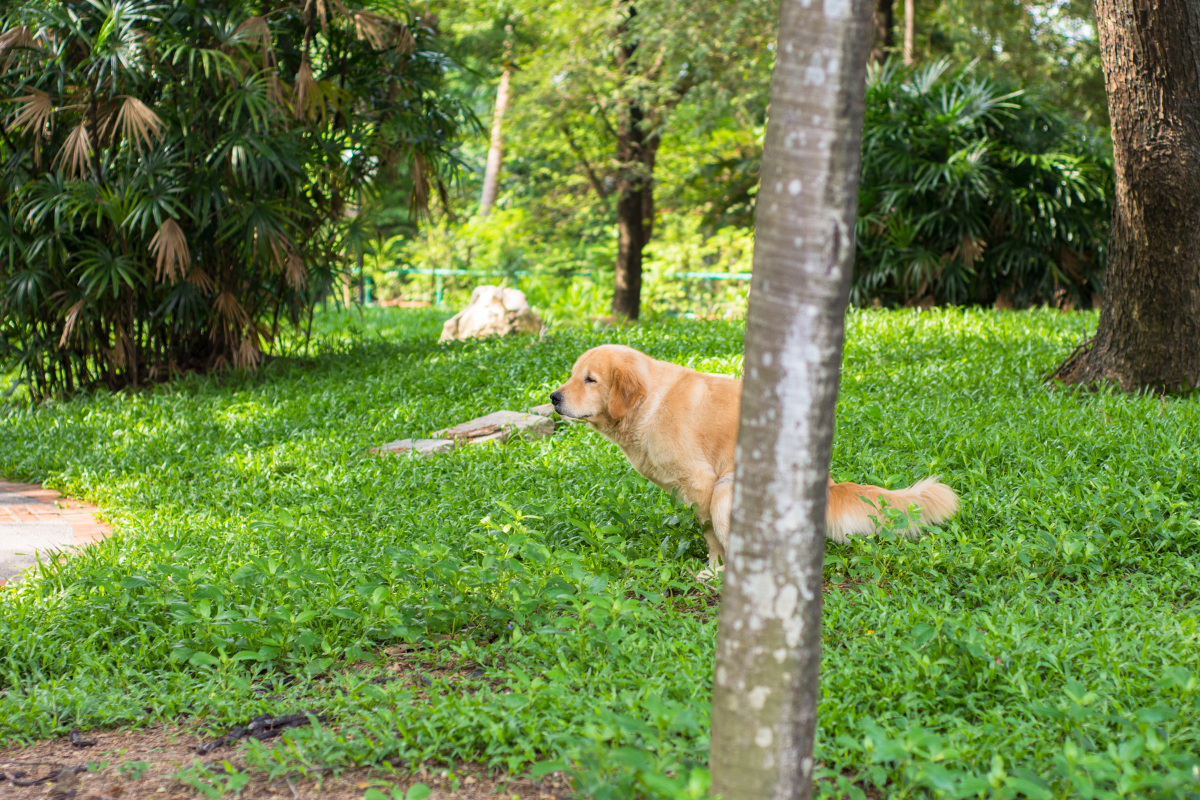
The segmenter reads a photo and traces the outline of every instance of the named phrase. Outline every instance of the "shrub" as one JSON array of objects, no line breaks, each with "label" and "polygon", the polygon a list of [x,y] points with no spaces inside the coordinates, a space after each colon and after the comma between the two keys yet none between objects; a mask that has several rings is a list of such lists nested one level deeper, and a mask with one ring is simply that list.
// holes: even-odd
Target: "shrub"
[{"label": "shrub", "polygon": [[34,398],[100,384],[116,388],[157,380],[179,370],[256,366],[285,324],[301,325],[305,311],[337,278],[342,254],[365,239],[363,218],[353,213],[378,178],[407,181],[417,205],[442,185],[437,168],[454,165],[448,147],[466,113],[439,90],[444,65],[429,27],[327,0],[279,5],[261,17],[246,2],[109,0],[26,3],[5,13],[0,37],[0,91],[11,103],[0,151],[0,360],[20,370]]},{"label": "shrub", "polygon": [[878,300],[887,305],[944,304],[995,304],[1021,307],[1041,303],[1090,307],[1100,287],[1110,216],[1113,181],[1111,156],[1096,133],[1074,122],[1041,99],[971,75],[970,67],[952,73],[944,60],[915,70],[890,62],[869,71],[852,303],[865,304]]}]

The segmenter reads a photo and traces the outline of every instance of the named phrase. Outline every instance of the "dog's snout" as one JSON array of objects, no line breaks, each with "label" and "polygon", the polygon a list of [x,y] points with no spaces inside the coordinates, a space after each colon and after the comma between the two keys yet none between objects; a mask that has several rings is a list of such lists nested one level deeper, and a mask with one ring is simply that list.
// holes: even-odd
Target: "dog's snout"
[{"label": "dog's snout", "polygon": [[555,391],[550,396],[551,402],[556,406],[560,405],[563,400],[563,396],[561,392]]}]

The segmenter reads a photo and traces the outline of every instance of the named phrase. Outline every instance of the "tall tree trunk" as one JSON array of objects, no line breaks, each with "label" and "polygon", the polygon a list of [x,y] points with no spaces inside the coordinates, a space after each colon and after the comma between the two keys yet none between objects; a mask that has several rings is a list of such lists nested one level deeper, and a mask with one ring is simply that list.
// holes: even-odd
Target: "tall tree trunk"
[{"label": "tall tree trunk", "polygon": [[[479,216],[487,217],[494,203],[498,189],[498,180],[503,158],[503,118],[509,102],[509,89],[512,72],[511,51],[512,45],[511,40],[506,43],[505,63],[498,86],[494,110],[489,149],[481,197]],[[512,25],[505,27],[511,36]]]},{"label": "tall tree trunk", "polygon": [[[658,141],[649,142],[644,125],[645,114],[641,105],[635,98],[623,102],[617,124],[617,202],[618,248],[612,309],[613,321],[639,319],[643,248],[649,240],[648,211],[653,222],[652,172]],[[635,57],[638,46],[636,42],[624,42],[617,48],[617,67],[625,76],[636,69]],[[637,15],[636,7],[628,4],[628,20]],[[617,31],[621,37],[628,31],[625,23]]]},{"label": "tall tree trunk", "polygon": [[870,60],[876,63],[882,63],[894,47],[894,0],[877,0],[874,8],[873,23],[874,32]]},{"label": "tall tree trunk", "polygon": [[640,107],[631,102],[618,131],[617,158],[622,165],[617,180],[617,204],[618,248],[612,309],[614,321],[621,319],[637,320],[639,316],[642,268],[642,252],[647,240],[645,218],[647,188],[640,168],[643,133],[641,129],[642,114]]},{"label": "tall tree trunk", "polygon": [[1112,382],[1127,391],[1149,388],[1173,392],[1200,386],[1200,15],[1200,0],[1159,0],[1156,4],[1131,0],[1096,0],[1095,7],[1112,127],[1116,185],[1102,310],[1096,335],[1084,349],[1059,368],[1058,377],[1069,383]]},{"label": "tall tree trunk", "polygon": [[630,103],[627,116],[628,122],[622,121],[618,129],[618,160],[623,164],[617,179],[617,195],[618,250],[612,311],[614,319],[638,320],[640,309],[643,250],[652,238],[654,216],[653,173],[659,141],[658,135],[647,135],[643,129],[644,115],[639,105]]},{"label": "tall tree trunk", "polygon": [[873,0],[814,3],[786,0],[782,7],[757,213],[752,287],[746,334],[744,380],[732,516],[715,665],[711,748],[712,792],[729,800],[787,800],[811,797],[820,656],[822,570],[827,479],[853,256],[867,55],[869,51]]},{"label": "tall tree trunk", "polygon": [[903,51],[903,64],[914,64],[915,9],[915,0],[905,0],[905,27]]}]

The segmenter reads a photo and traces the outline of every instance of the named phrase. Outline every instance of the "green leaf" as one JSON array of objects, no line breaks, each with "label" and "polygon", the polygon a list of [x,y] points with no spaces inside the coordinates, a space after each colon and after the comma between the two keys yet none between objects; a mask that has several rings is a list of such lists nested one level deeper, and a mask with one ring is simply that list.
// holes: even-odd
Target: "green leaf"
[{"label": "green leaf", "polygon": [[220,664],[220,660],[213,656],[202,651],[197,651],[188,658],[188,663],[195,667],[208,666],[216,666]]},{"label": "green leaf", "polygon": [[414,783],[406,792],[404,800],[425,800],[432,794],[432,790],[424,783]]}]

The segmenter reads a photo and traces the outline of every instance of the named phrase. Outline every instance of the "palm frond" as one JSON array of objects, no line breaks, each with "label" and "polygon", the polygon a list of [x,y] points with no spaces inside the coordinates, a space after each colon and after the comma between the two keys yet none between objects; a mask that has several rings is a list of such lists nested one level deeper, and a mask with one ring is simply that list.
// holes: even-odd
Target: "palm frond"
[{"label": "palm frond", "polygon": [[303,259],[299,254],[292,250],[288,256],[286,264],[286,274],[289,285],[294,289],[298,291],[304,288],[307,281],[307,275]]},{"label": "palm frond", "polygon": [[268,68],[274,61],[271,35],[269,25],[263,16],[251,16],[237,26],[229,43],[237,43],[244,42],[255,45],[261,54],[264,69]]},{"label": "palm frond", "polygon": [[203,269],[194,266],[186,278],[187,282],[192,284],[202,291],[207,292],[212,292],[215,286],[212,280]]},{"label": "palm frond", "polygon": [[297,72],[295,87],[295,118],[310,117],[316,117],[324,107],[319,86],[313,75],[309,61],[305,56]]},{"label": "palm frond", "polygon": [[262,354],[258,344],[258,337],[255,332],[251,332],[242,338],[234,354],[233,363],[235,367],[254,370],[260,363]]},{"label": "palm frond", "polygon": [[391,24],[391,20],[379,14],[365,10],[359,10],[352,15],[356,30],[358,40],[368,40],[377,49],[383,49],[386,43],[387,35],[387,27]]},{"label": "palm frond", "polygon": [[68,177],[83,177],[86,173],[88,161],[92,154],[92,146],[86,123],[82,122],[71,131],[53,163],[54,168],[64,168]]},{"label": "palm frond", "polygon": [[63,331],[59,340],[58,345],[60,349],[65,348],[69,342],[74,331],[80,315],[86,303],[86,298],[77,301],[68,311],[64,321]]},{"label": "palm frond", "polygon": [[32,48],[37,38],[30,27],[26,25],[11,28],[0,35],[0,54],[3,58],[3,70],[7,71],[18,50]]},{"label": "palm frond", "polygon": [[150,243],[149,248],[156,256],[156,280],[160,280],[165,276],[172,283],[185,272],[191,261],[187,240],[181,228],[174,219],[167,218],[162,224]]},{"label": "palm frond", "polygon": [[41,90],[29,88],[29,95],[12,98],[8,102],[22,103],[15,117],[8,126],[9,132],[22,127],[33,134],[36,139],[41,139],[49,125],[52,118],[53,108],[53,102],[49,94]]},{"label": "palm frond", "polygon": [[214,302],[214,309],[227,327],[243,326],[248,322],[249,317],[239,300],[231,291],[225,290],[220,293]]},{"label": "palm frond", "polygon": [[134,142],[140,151],[143,143],[148,149],[153,141],[161,135],[162,121],[155,112],[135,97],[127,96],[124,101],[116,117],[115,126],[120,128],[122,135],[129,141]]},{"label": "palm frond", "polygon": [[315,10],[323,30],[327,27],[331,9],[347,17],[350,15],[343,3],[339,0],[307,0],[305,11],[306,17],[315,5]]}]

